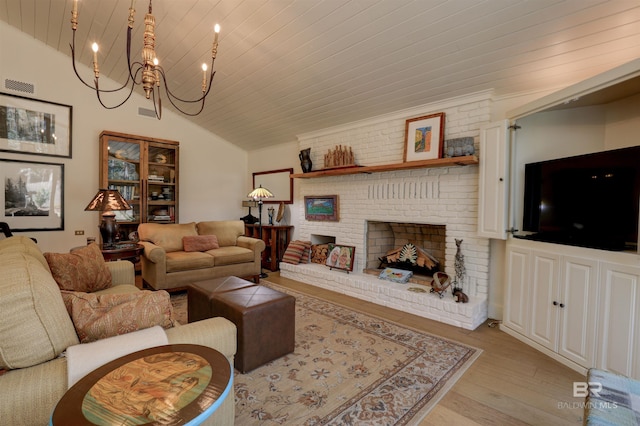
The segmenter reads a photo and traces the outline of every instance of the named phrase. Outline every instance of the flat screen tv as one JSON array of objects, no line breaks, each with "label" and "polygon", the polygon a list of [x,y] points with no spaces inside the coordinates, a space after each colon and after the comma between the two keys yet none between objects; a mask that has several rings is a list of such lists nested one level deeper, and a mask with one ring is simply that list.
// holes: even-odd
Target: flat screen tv
[{"label": "flat screen tv", "polygon": [[521,237],[542,241],[609,250],[637,249],[639,212],[640,184],[640,146],[632,147],[526,164],[525,175],[523,230],[536,233]]}]

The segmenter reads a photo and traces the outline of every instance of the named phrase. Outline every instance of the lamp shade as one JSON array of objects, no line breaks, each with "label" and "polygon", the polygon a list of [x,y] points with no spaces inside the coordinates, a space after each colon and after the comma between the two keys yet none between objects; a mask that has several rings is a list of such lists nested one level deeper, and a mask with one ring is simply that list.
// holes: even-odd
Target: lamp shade
[{"label": "lamp shade", "polygon": [[261,184],[258,188],[256,188],[246,196],[250,198],[257,199],[270,198],[274,196],[268,189],[264,188],[263,188]]},{"label": "lamp shade", "polygon": [[242,206],[245,207],[257,207],[258,205],[257,201],[251,200],[246,200],[242,201]]},{"label": "lamp shade", "polygon": [[130,205],[117,190],[104,189],[100,189],[85,209],[85,211],[108,211],[131,210],[132,208]]}]

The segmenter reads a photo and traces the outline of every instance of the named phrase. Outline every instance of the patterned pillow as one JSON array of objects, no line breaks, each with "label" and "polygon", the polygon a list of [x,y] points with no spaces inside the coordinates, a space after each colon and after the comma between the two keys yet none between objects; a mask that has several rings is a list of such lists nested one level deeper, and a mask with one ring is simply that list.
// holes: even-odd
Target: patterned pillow
[{"label": "patterned pillow", "polygon": [[295,240],[290,242],[283,256],[282,262],[292,264],[299,264],[305,251],[309,249],[311,243],[304,241]]},{"label": "patterned pillow", "polygon": [[310,254],[311,242],[309,241],[301,241],[305,244],[305,248],[304,250],[301,258],[300,263],[309,263],[310,259]]},{"label": "patterned pillow", "polygon": [[165,290],[155,291],[143,291],[125,294],[99,294],[69,291],[62,290],[62,296],[81,343],[86,343],[159,325],[166,329],[174,326],[173,311],[169,295]]},{"label": "patterned pillow", "polygon": [[61,253],[45,253],[44,255],[54,278],[61,290],[65,290],[87,292],[92,292],[108,288],[112,285],[112,277],[110,272],[106,265],[100,249],[97,244],[91,244],[67,254]]},{"label": "patterned pillow", "polygon": [[185,252],[201,252],[205,251],[219,248],[218,240],[216,235],[199,235],[195,236],[187,236],[183,237],[183,244]]}]

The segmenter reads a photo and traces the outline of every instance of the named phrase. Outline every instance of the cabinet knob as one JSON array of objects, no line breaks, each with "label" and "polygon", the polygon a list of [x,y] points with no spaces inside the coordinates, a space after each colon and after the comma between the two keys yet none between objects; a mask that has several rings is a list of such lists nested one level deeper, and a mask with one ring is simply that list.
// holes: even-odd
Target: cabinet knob
[{"label": "cabinet knob", "polygon": [[504,180],[501,176],[499,179],[500,182],[503,182]]},{"label": "cabinet knob", "polygon": [[564,308],[566,306],[562,303],[559,304],[560,308]]},{"label": "cabinet knob", "polygon": [[558,303],[557,301],[553,301],[552,303],[555,307],[556,305],[557,307]]}]

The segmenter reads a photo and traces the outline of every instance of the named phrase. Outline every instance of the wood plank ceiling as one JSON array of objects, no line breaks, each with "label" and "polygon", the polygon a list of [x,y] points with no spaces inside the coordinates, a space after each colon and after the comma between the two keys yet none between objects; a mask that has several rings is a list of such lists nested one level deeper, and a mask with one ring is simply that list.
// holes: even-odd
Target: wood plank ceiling
[{"label": "wood plank ceiling", "polygon": [[[190,120],[248,151],[296,140],[296,135],[492,88],[496,96],[564,87],[640,57],[640,0],[529,0],[179,0],[157,0],[152,4],[156,22],[156,52],[169,77],[173,92],[190,97],[200,90],[201,77],[200,64],[209,61],[214,23],[222,25],[213,91],[202,114]],[[80,0],[78,37],[79,60],[89,67],[92,57],[89,45],[96,40],[100,45],[101,74],[122,82],[126,75],[125,32],[130,0]],[[0,19],[69,56],[71,0],[0,0]],[[131,56],[140,58],[146,0],[138,0]]]}]

